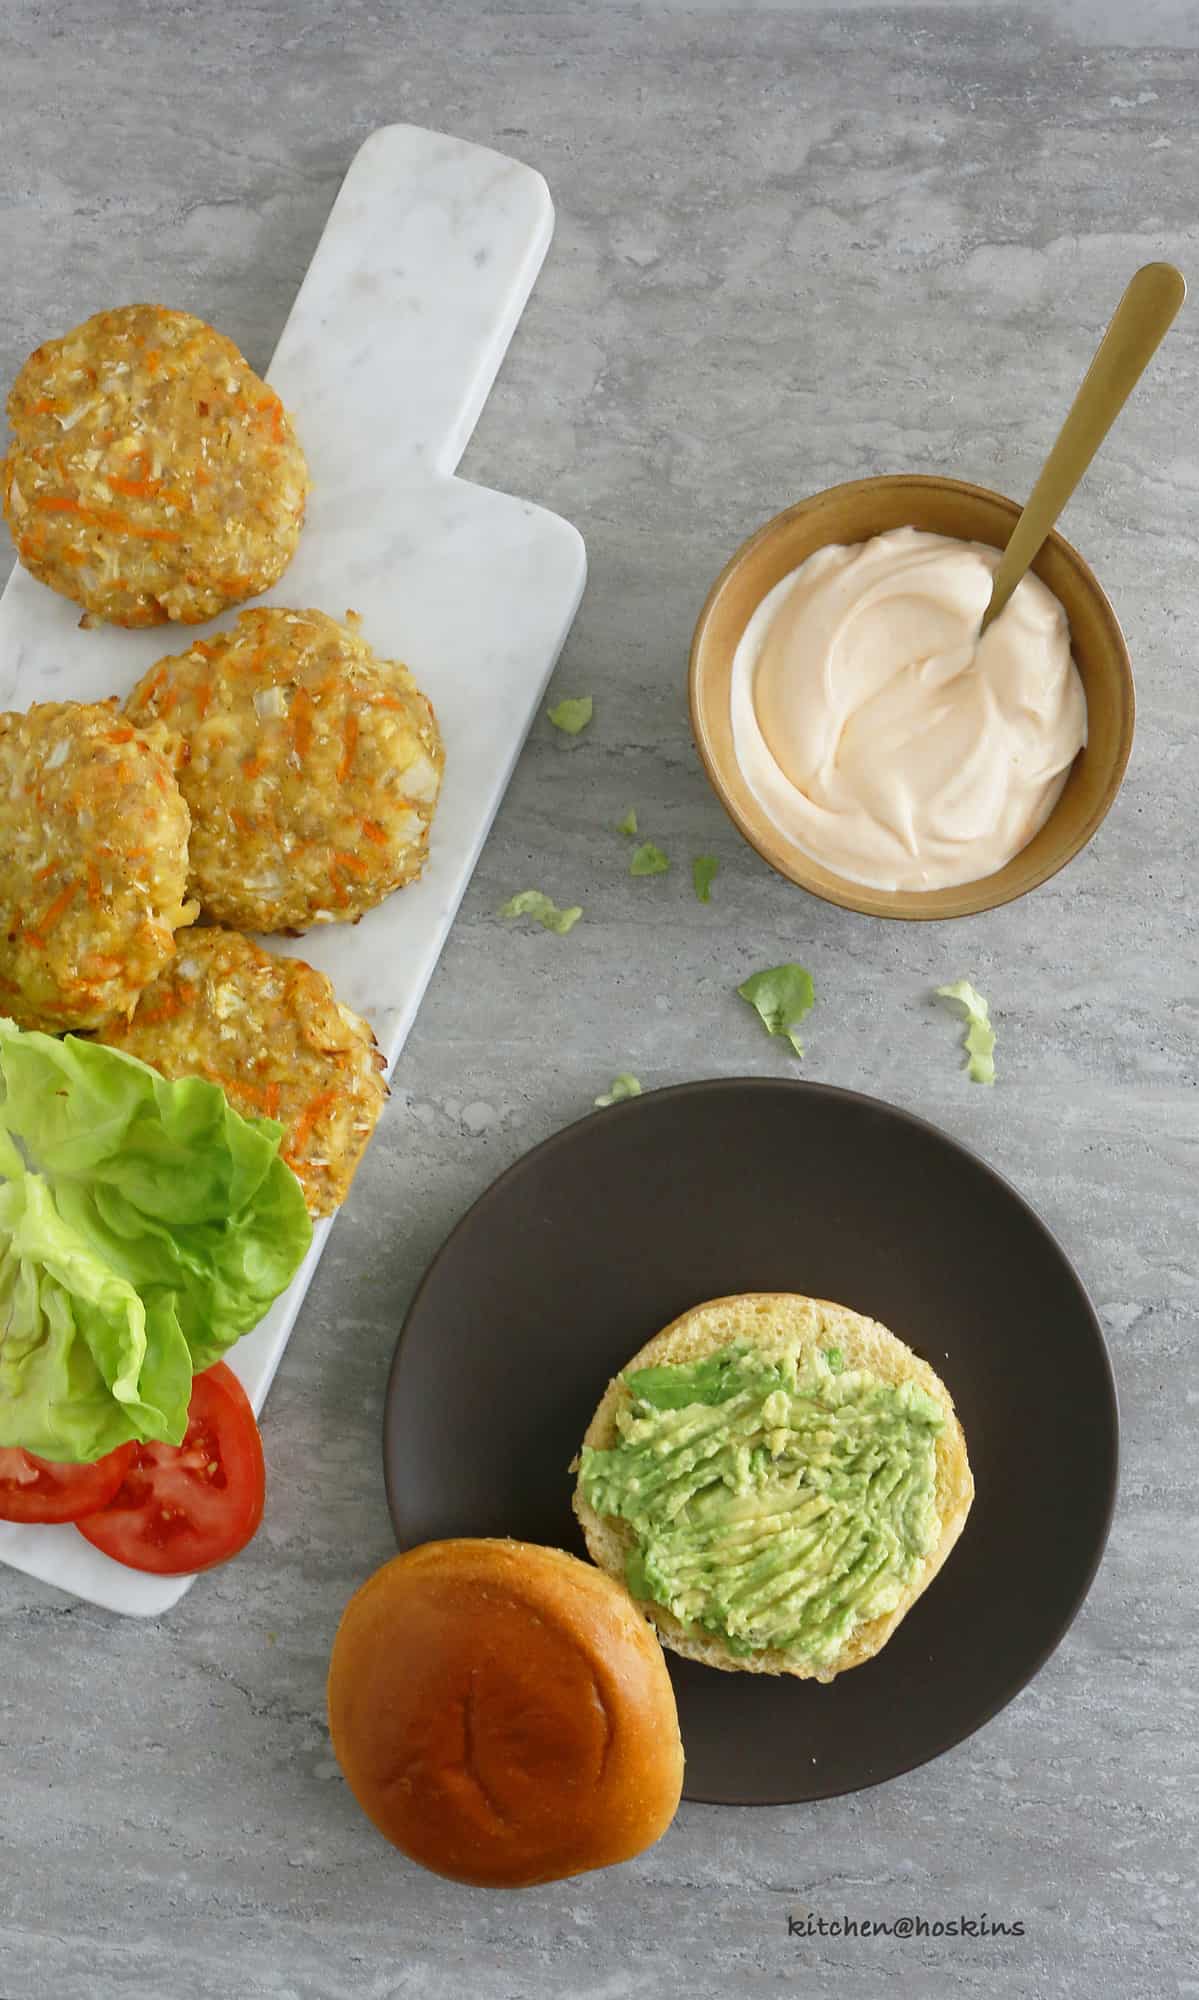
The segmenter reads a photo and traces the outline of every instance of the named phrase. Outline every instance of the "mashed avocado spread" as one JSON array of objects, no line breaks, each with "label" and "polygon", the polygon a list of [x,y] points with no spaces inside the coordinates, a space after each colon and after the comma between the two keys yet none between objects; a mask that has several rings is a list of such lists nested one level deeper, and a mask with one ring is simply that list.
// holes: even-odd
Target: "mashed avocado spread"
[{"label": "mashed avocado spread", "polygon": [[582,1449],[580,1476],[582,1495],[597,1513],[625,1520],[636,1538],[625,1571],[631,1593],[662,1605],[685,1624],[714,1633],[739,1656],[774,1647],[817,1667],[835,1658],[856,1625],[893,1610],[940,1535],[935,1486],[935,1441],[946,1420],[938,1403],[913,1381],[894,1386],[865,1371],[845,1369],[839,1349],[812,1349],[773,1357],[733,1344],[692,1363],[641,1368],[621,1377],[630,1395],[617,1419],[619,1438],[610,1450]]}]

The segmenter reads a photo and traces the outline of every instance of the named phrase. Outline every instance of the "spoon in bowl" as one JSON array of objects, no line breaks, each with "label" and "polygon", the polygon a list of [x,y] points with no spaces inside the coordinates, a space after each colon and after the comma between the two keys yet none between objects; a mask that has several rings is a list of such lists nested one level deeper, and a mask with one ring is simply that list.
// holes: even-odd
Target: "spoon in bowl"
[{"label": "spoon in bowl", "polygon": [[980,636],[1003,609],[1042,546],[1183,303],[1187,288],[1182,274],[1170,263],[1154,262],[1139,269],[1128,284],[995,571],[991,596],[980,626]]}]

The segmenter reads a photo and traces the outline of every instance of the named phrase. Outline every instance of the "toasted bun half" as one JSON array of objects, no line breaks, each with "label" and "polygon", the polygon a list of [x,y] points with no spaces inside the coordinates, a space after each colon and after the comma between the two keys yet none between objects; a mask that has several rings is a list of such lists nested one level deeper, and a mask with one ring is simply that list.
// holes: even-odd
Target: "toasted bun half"
[{"label": "toasted bun half", "polygon": [[470,1884],[517,1888],[571,1876],[629,1859],[658,1839],[673,1818],[681,1793],[683,1758],[673,1691],[657,1637],[626,1592],[584,1561],[553,1549],[498,1538],[430,1542],[387,1562],[350,1599],[335,1639],[328,1680],[328,1713],[334,1749],[354,1796],[381,1832],[411,1858],[436,1873]]},{"label": "toasted bun half", "polygon": [[[838,1304],[794,1294],[761,1293],[732,1296],[707,1302],[690,1309],[648,1342],[626,1365],[626,1371],[648,1366],[691,1362],[735,1342],[771,1353],[792,1352],[799,1348],[840,1347],[847,1368],[863,1369],[892,1384],[913,1380],[943,1407],[948,1421],[936,1440],[936,1504],[942,1532],[900,1603],[890,1612],[855,1627],[836,1659],[818,1668],[775,1648],[744,1656],[732,1653],[717,1635],[681,1623],[669,1611],[649,1600],[639,1606],[656,1626],[664,1644],[680,1655],[726,1671],[784,1674],[826,1682],[876,1655],[942,1566],[963,1529],[975,1493],[964,1436],[948,1390],[929,1365],[879,1323]],[[623,1584],[627,1556],[635,1541],[631,1527],[621,1519],[597,1515],[576,1486],[573,1504],[593,1560],[605,1573]],[[617,1417],[630,1395],[619,1377],[610,1383],[585,1434],[584,1444],[608,1450],[618,1441]]]}]

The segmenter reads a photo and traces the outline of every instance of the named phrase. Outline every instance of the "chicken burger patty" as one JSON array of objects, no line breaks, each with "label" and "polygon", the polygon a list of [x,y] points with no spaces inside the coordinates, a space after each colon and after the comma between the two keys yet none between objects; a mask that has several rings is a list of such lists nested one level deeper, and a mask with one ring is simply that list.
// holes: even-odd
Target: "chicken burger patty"
[{"label": "chicken burger patty", "polygon": [[0,713],[0,1009],[23,1027],[56,1031],[94,1027],[131,1010],[140,992],[174,955],[176,929],[193,921],[197,905],[184,903],[188,864],[189,811],[173,775],[177,744],[161,724],[135,728],[111,702],[96,705],[43,703],[24,713]]},{"label": "chicken burger patty", "polygon": [[14,437],[3,463],[3,509],[24,567],[49,587],[86,607],[84,622],[106,621],[125,626],[201,622],[268,587],[280,577],[296,549],[309,483],[305,459],[280,399],[249,367],[233,342],[193,315],[154,305],[135,305],[97,314],[67,335],[38,347],[19,372],[6,406]]},{"label": "chicken burger patty", "polygon": [[339,1003],[329,978],[302,961],[270,953],[244,937],[215,926],[190,931],[172,964],[142,995],[131,1018],[103,1029],[100,1039],[151,1064],[170,1079],[199,1074],[221,1085],[237,1112],[269,1116],[284,1125],[282,1155],[300,1180],[311,1215],[328,1216],[344,1199],[387,1096],[382,1057],[368,1023]]},{"label": "chicken burger patty", "polygon": [[185,742],[178,780],[192,812],[191,888],[212,920],[247,930],[301,932],[314,924],[355,919],[422,871],[445,758],[433,709],[404,666],[379,659],[356,630],[319,612],[264,608],[241,612],[235,626],[158,663],[135,688],[125,707],[134,722],[167,721]]}]

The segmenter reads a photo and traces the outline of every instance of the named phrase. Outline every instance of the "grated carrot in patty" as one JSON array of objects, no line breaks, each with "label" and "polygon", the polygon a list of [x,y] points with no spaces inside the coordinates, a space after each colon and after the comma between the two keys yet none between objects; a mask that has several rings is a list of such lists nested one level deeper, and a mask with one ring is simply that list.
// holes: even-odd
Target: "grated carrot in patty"
[{"label": "grated carrot in patty", "polygon": [[117,534],[150,541],[173,542],[181,539],[180,531],[136,523],[127,516],[110,509],[86,505],[78,499],[70,496],[42,495],[35,498],[34,505],[44,512],[73,514],[83,521],[107,528]]},{"label": "grated carrot in patty", "polygon": [[358,740],[359,726],[356,714],[350,709],[345,718],[343,740],[343,752],[337,768],[337,780],[344,783],[350,775]]},{"label": "grated carrot in patty", "polygon": [[80,888],[78,880],[67,884],[46,908],[35,925],[23,932],[24,940],[36,950],[45,950],[45,933],[53,928],[69,908]]},{"label": "grated carrot in patty", "polygon": [[156,1025],[177,1015],[194,998],[195,988],[182,980],[166,990],[156,1004],[149,1005],[144,998],[139,1002],[138,1017],[139,1023]]},{"label": "grated carrot in patty", "polygon": [[303,763],[311,747],[313,722],[313,706],[310,693],[301,685],[297,690],[292,704],[291,717],[293,740],[297,756]]},{"label": "grated carrot in patty", "polygon": [[105,483],[118,492],[133,498],[151,498],[161,492],[161,481],[151,478],[130,479],[111,474],[105,474]]},{"label": "grated carrot in patty", "polygon": [[315,1094],[309,1101],[291,1129],[286,1146],[282,1150],[284,1160],[301,1157],[316,1124],[325,1111],[331,1109],[337,1101],[338,1093],[334,1087]]}]

